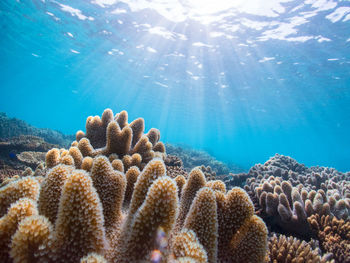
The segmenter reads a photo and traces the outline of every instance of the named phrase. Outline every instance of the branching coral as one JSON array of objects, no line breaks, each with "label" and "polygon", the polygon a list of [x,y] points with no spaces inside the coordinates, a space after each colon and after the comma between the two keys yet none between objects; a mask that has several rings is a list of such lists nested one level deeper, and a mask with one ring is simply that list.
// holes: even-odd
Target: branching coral
[{"label": "branching coral", "polygon": [[312,248],[310,244],[306,242],[291,236],[287,237],[283,235],[278,235],[274,234],[273,236],[269,238],[269,262],[280,263],[306,262],[315,262],[324,263],[329,262],[329,263],[333,262],[326,257],[328,256],[322,257],[320,251]]},{"label": "branching coral", "polygon": [[[0,203],[6,218],[11,217],[11,208],[7,214],[7,207],[23,196],[18,193],[29,187],[34,193],[32,202],[35,206],[37,198],[40,215],[34,212],[19,219],[14,223],[10,234],[14,237],[10,246],[8,237],[1,252],[8,260],[11,255],[16,262],[141,262],[160,256],[161,262],[262,262],[266,254],[267,229],[264,223],[254,215],[254,208],[247,194],[241,189],[236,188],[226,193],[225,184],[221,181],[207,181],[202,171],[194,168],[188,177],[177,175],[175,180],[168,176],[163,159],[164,145],[159,142],[160,134],[158,130],[152,129],[145,135],[143,119],[138,119],[128,124],[126,111],[113,116],[111,110],[106,110],[102,117],[88,117],[85,134],[79,131],[70,149],[53,149],[46,154],[46,167],[38,168],[38,174],[45,176],[44,180],[34,177],[25,177],[34,184],[25,184],[22,178],[12,182],[0,189],[0,193],[5,193],[12,198],[2,198]],[[7,193],[9,185],[13,189]]]},{"label": "branching coral", "polygon": [[[150,130],[148,134],[143,134],[144,130],[144,120],[141,118],[135,120],[128,125],[128,116],[125,110],[113,117],[113,111],[107,108],[102,115],[101,120],[99,116],[92,117],[88,117],[86,123],[86,134],[79,130],[76,135],[76,139],[78,143],[78,148],[83,156],[89,156],[93,157],[102,154],[106,156],[116,153],[121,160],[123,157],[129,155],[132,160],[125,159],[124,164],[125,170],[134,165],[137,165],[140,169],[151,160],[155,156],[155,152],[165,153],[165,148],[163,144],[159,142],[160,135],[159,131],[154,128]],[[132,156],[137,153],[139,155]]]},{"label": "branching coral", "polygon": [[311,227],[315,232],[320,243],[322,248],[326,251],[332,253],[336,262],[350,262],[350,221],[339,220],[334,217],[328,215],[326,216],[320,216],[316,214],[308,218],[308,221]]}]

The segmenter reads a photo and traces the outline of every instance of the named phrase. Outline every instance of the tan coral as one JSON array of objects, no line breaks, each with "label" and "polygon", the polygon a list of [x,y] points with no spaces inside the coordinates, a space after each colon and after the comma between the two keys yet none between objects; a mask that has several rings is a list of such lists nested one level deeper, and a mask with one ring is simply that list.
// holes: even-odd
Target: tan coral
[{"label": "tan coral", "polygon": [[60,200],[58,214],[55,227],[54,239],[56,250],[56,262],[76,262],[89,253],[94,252],[104,254],[106,243],[105,237],[102,207],[97,193],[88,174],[81,170],[73,172],[65,182]]},{"label": "tan coral", "polygon": [[310,244],[304,241],[291,236],[287,237],[283,235],[278,235],[274,234],[269,240],[269,262],[282,263],[305,262],[316,262],[323,263],[330,262],[321,257],[320,251],[312,248]]},{"label": "tan coral", "polygon": [[107,263],[107,262],[104,257],[95,253],[91,253],[89,254],[80,260],[80,263]]},{"label": "tan coral", "polygon": [[19,223],[25,218],[34,215],[38,214],[36,203],[32,200],[27,198],[23,198],[12,204],[8,211],[9,212],[0,219],[0,262],[11,262],[9,253],[10,249],[11,239],[12,235],[15,233]]},{"label": "tan coral", "polygon": [[214,263],[217,262],[217,249],[218,229],[217,214],[216,199],[214,191],[212,189],[205,187],[198,191],[189,211],[184,224],[185,229],[193,230],[206,251],[208,259],[208,262]]},{"label": "tan coral", "polygon": [[11,182],[0,189],[0,216],[3,216],[7,211],[11,204],[15,202],[21,198],[25,198],[25,197],[29,198],[33,200],[37,200],[39,193],[40,185],[38,181],[33,177],[30,176]]},{"label": "tan coral", "polygon": [[125,192],[124,201],[124,206],[127,207],[128,207],[131,200],[134,189],[135,184],[139,175],[140,175],[140,171],[137,166],[132,166],[134,167],[129,168],[126,173],[125,175],[127,183]]},{"label": "tan coral", "polygon": [[178,199],[176,183],[168,177],[163,176],[154,181],[154,182],[149,189],[146,199],[135,215],[130,227],[130,232],[125,241],[121,249],[120,254],[117,260],[119,262],[138,262],[149,259],[149,252],[155,247],[156,239],[156,234],[159,227],[162,228],[167,237],[170,233],[174,225],[177,214]]},{"label": "tan coral", "polygon": [[49,150],[46,155],[46,166],[49,168],[51,168],[59,164],[60,158],[60,153],[59,149],[55,148],[54,148],[50,150]]},{"label": "tan coral", "polygon": [[59,203],[63,186],[66,180],[69,176],[73,168],[69,166],[63,165],[57,165],[49,171],[41,186],[40,192],[38,200],[38,208],[40,215],[46,216],[50,221],[53,225],[55,223],[57,216]]},{"label": "tan coral", "polygon": [[42,216],[35,215],[26,218],[21,221],[16,232],[12,238],[11,249],[10,253],[15,263],[44,263],[50,260],[49,256],[52,249],[52,225],[46,217]]},{"label": "tan coral", "polygon": [[122,210],[121,212],[123,202],[126,185],[126,180],[124,174],[117,171],[114,171],[108,159],[103,156],[99,156],[94,159],[93,166],[91,172],[91,177],[95,188],[98,194],[102,204],[104,217],[105,225],[107,232],[109,232],[110,228],[114,228],[119,227],[120,222],[121,224]]},{"label": "tan coral", "polygon": [[179,214],[176,224],[176,230],[179,231],[182,227],[193,200],[195,197],[198,190],[205,186],[206,182],[204,175],[201,170],[197,169],[193,169],[190,174],[186,183],[182,190],[181,196],[181,200]]},{"label": "tan coral", "polygon": [[198,240],[194,231],[186,229],[183,229],[180,233],[175,236],[173,243],[173,258],[177,260],[176,262],[191,262],[204,263],[208,262],[207,255],[205,250]]}]

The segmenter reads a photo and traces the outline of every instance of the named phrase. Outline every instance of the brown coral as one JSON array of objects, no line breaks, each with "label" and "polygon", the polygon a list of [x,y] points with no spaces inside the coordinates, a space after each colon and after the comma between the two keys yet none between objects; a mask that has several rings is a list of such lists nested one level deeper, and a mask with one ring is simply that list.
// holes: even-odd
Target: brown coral
[{"label": "brown coral", "polygon": [[324,258],[320,255],[320,251],[312,248],[310,244],[306,242],[291,236],[287,237],[283,235],[279,235],[273,234],[269,239],[269,262],[280,263],[307,262],[317,262],[322,263],[331,262]]},{"label": "brown coral", "polygon": [[38,214],[36,203],[32,200],[27,198],[23,198],[12,204],[8,211],[8,213],[0,219],[0,262],[11,262],[9,253],[10,249],[11,239],[12,235],[15,233],[19,223],[25,218],[34,215]]},{"label": "brown coral", "polygon": [[104,253],[106,242],[105,237],[102,207],[97,193],[88,174],[80,170],[73,172],[65,182],[60,200],[58,214],[55,227],[54,239],[56,250],[56,262],[77,262],[84,256],[91,252]]},{"label": "brown coral", "polygon": [[38,181],[33,177],[26,177],[9,183],[0,189],[0,216],[6,215],[7,210],[11,204],[15,202],[21,198],[27,197],[33,200],[37,200],[39,192],[40,185]]},{"label": "brown coral", "polygon": [[21,221],[16,232],[12,238],[11,250],[10,253],[15,263],[41,263],[48,262],[50,253],[52,249],[52,225],[46,217],[37,215],[28,217]]},{"label": "brown coral", "polygon": [[[176,183],[168,177],[160,177],[152,184],[149,190],[145,201],[135,215],[132,223],[130,227],[130,232],[121,249],[118,262],[136,262],[148,259],[150,251],[155,247],[157,230],[160,226],[166,235],[169,235],[173,227],[177,214],[177,210],[178,200]],[[137,199],[133,199],[134,202]]]},{"label": "brown coral", "polygon": [[336,262],[346,262],[350,262],[350,221],[339,220],[334,217],[327,215],[320,216],[317,214],[308,218],[308,221],[311,227],[315,232],[320,243],[322,248],[326,251],[332,253]]},{"label": "brown coral", "polygon": [[[160,135],[159,131],[155,129],[151,129],[147,135],[143,135],[144,129],[144,120],[141,118],[135,120],[128,125],[128,116],[126,111],[122,111],[122,112],[113,117],[113,113],[110,109],[106,109],[102,115],[102,120],[99,116],[92,117],[88,117],[86,123],[86,134],[81,131],[77,132],[76,137],[78,143],[78,147],[83,156],[89,156],[93,157],[103,153],[106,157],[112,154],[117,154],[121,160],[124,156],[138,154],[130,164],[123,160],[125,170],[134,165],[137,165],[140,169],[151,160],[155,156],[154,152],[165,152],[165,148],[163,144],[159,142]],[[139,160],[140,155],[142,163],[136,164]]]}]

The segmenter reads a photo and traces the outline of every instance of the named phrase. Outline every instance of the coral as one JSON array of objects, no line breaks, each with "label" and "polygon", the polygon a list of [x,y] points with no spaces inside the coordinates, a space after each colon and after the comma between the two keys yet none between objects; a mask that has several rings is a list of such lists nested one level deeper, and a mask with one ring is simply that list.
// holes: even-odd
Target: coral
[{"label": "coral", "polygon": [[179,262],[192,262],[191,260],[192,258],[193,262],[204,263],[208,262],[207,255],[205,250],[198,240],[194,231],[185,229],[183,229],[179,234],[175,236],[173,243],[174,243],[173,248],[173,257]]},{"label": "coral", "polygon": [[[149,252],[154,248],[156,240],[156,232],[160,226],[165,233],[165,235],[169,235],[173,227],[177,214],[178,199],[176,183],[168,177],[161,177],[154,181],[154,182],[149,189],[146,199],[136,213],[130,227],[130,231],[120,253],[118,262],[136,262],[146,260],[149,256]],[[137,201],[133,197],[132,202]]]},{"label": "coral", "polygon": [[165,167],[167,168],[167,175],[172,178],[175,178],[180,175],[184,176],[186,178],[188,177],[188,173],[182,168],[178,166],[169,166]]},{"label": "coral", "polygon": [[171,145],[172,144],[166,144],[166,151],[168,155],[173,155],[178,157],[182,160],[184,168],[189,171],[194,168],[198,166],[202,166],[202,165],[211,167],[213,171],[215,171],[217,176],[222,175],[226,175],[230,172],[243,172],[242,168],[232,165],[229,166],[217,160],[204,151],[193,150],[188,147]]},{"label": "coral", "polygon": [[178,191],[179,199],[180,199],[183,187],[186,183],[186,180],[184,176],[180,175],[178,175],[175,179],[176,185],[177,183]]},{"label": "coral", "polygon": [[216,172],[212,170],[213,169],[209,166],[207,166],[201,165],[203,166],[199,166],[199,168],[203,173],[208,181],[211,180],[215,180],[216,178]]},{"label": "coral", "polygon": [[121,213],[124,196],[126,185],[126,180],[124,174],[114,170],[113,169],[108,159],[103,156],[99,156],[94,159],[93,166],[91,172],[91,177],[95,188],[100,198],[102,204],[106,231],[109,232],[109,229],[117,227],[121,222],[122,211]]},{"label": "coral", "polygon": [[183,167],[183,163],[181,159],[177,156],[168,154],[167,155],[164,161],[164,162],[167,167],[169,166],[174,167]]},{"label": "coral", "polygon": [[38,214],[36,203],[32,200],[27,198],[23,198],[12,204],[7,213],[7,214],[0,218],[0,262],[11,262],[9,255],[11,240],[12,235],[15,234],[17,228],[19,223],[25,218],[34,215]]},{"label": "coral", "polygon": [[182,227],[193,200],[195,197],[198,190],[205,186],[206,182],[205,178],[201,170],[197,169],[193,169],[195,170],[192,170],[185,185],[182,190],[181,197],[179,215],[177,219],[176,226],[176,230],[180,230]]},{"label": "coral", "polygon": [[323,190],[309,191],[300,184],[296,187],[293,187],[289,181],[285,181],[278,177],[271,176],[266,179],[262,179],[259,183],[255,183],[255,180],[247,180],[248,185],[246,187],[251,196],[255,195],[255,199],[261,208],[261,212],[260,215],[273,226],[280,228],[284,232],[297,234],[306,237],[310,237],[309,225],[307,223],[307,217],[313,214],[326,215],[334,215],[340,218],[346,218],[349,216],[350,206],[348,200],[340,199],[336,200],[333,196],[328,196]]},{"label": "coral", "polygon": [[83,157],[81,168],[86,171],[89,172],[91,170],[93,163],[93,158],[92,158],[88,156],[84,158]]},{"label": "coral", "polygon": [[[92,117],[88,117],[86,123],[86,134],[79,130],[76,135],[76,139],[78,143],[78,147],[83,156],[89,156],[93,157],[102,154],[106,156],[113,154],[117,154],[119,159],[123,159],[124,156],[129,155],[134,159],[129,163],[123,160],[125,170],[134,165],[137,165],[140,169],[151,160],[155,156],[155,152],[159,151],[163,153],[165,149],[159,141],[160,135],[159,131],[155,129],[151,129],[149,133],[144,136],[144,120],[140,118],[128,124],[128,116],[125,110],[113,117],[113,111],[107,108],[102,115],[101,120],[99,116]],[[142,163],[136,164],[140,159],[140,156]],[[137,156],[133,157],[134,154],[138,154]]]},{"label": "coral", "polygon": [[134,190],[134,186],[136,182],[139,175],[140,175],[140,171],[137,166],[132,166],[134,167],[129,168],[125,175],[127,183],[124,197],[124,206],[127,207],[128,207],[131,200],[132,195]]},{"label": "coral", "polygon": [[339,220],[334,217],[327,215],[320,216],[317,214],[308,218],[308,221],[313,231],[315,232],[323,250],[333,254],[333,257],[337,263],[344,262],[350,262],[350,221]]},{"label": "coral", "polygon": [[265,256],[267,244],[267,230],[265,224],[260,218],[253,216],[254,212],[254,207],[247,194],[245,191],[239,188],[232,188],[226,195],[220,191],[216,191],[218,222],[218,232],[219,236],[218,241],[218,257],[221,262],[249,262],[263,262]]},{"label": "coral", "polygon": [[63,186],[66,180],[70,175],[72,171],[72,167],[60,164],[61,165],[56,166],[49,171],[41,186],[40,192],[38,200],[38,208],[40,215],[46,216],[50,221],[50,222],[54,224],[56,220],[58,211],[59,203]]},{"label": "coral", "polygon": [[33,168],[35,167],[42,162],[45,161],[45,153],[43,152],[25,151],[18,154],[16,155],[19,161],[21,161],[24,165],[29,166]]},{"label": "coral", "polygon": [[158,159],[155,159],[148,163],[148,164],[143,170],[141,174],[139,175],[137,180],[135,184],[128,215],[129,220],[134,214],[137,210],[142,204],[146,197],[149,188],[156,179],[165,175],[166,173],[166,169],[164,164],[162,160]]},{"label": "coral", "polygon": [[65,135],[57,131],[52,130],[48,129],[42,129],[34,127],[21,120],[15,118],[11,118],[7,117],[5,113],[0,113],[0,138],[9,138],[24,135],[30,135],[40,137],[44,139],[48,143],[60,145],[61,147],[65,147],[70,144],[74,137],[70,135]]},{"label": "coral", "polygon": [[211,181],[210,181],[206,183],[206,187],[208,187],[214,190],[215,191],[220,191],[224,193],[226,193],[226,186],[224,182],[220,180],[213,180]]},{"label": "coral", "polygon": [[71,147],[69,150],[69,154],[74,160],[74,164],[77,169],[80,169],[82,164],[83,157],[81,153],[77,147]]},{"label": "coral", "polygon": [[50,251],[52,250],[52,226],[46,217],[34,215],[26,218],[20,222],[18,228],[16,232],[12,238],[11,249],[10,254],[14,261],[14,263],[41,263],[48,262],[49,258]]},{"label": "coral", "polygon": [[269,239],[269,262],[281,263],[304,262],[318,262],[320,263],[333,262],[326,257],[328,256],[322,257],[321,251],[317,249],[313,249],[311,245],[306,242],[291,236],[287,237],[283,235],[279,235],[273,234]]},{"label": "coral", "polygon": [[45,164],[46,162],[46,167],[51,168],[59,164],[60,160],[60,153],[59,149],[55,148],[54,148],[50,150],[49,150],[46,155],[46,159]]},{"label": "coral", "polygon": [[80,260],[80,263],[107,263],[107,262],[104,257],[95,253],[91,253],[89,254]]},{"label": "coral", "polygon": [[111,164],[112,164],[113,169],[118,170],[116,171],[124,172],[124,166],[122,161],[118,159],[114,160],[113,160]]},{"label": "coral", "polygon": [[39,192],[40,185],[38,181],[33,177],[25,177],[19,180],[13,181],[9,183],[0,189],[0,216],[6,215],[7,210],[11,204],[15,202],[21,198],[27,197],[33,200],[37,200]]},{"label": "coral", "polygon": [[205,187],[198,191],[189,211],[183,226],[186,229],[193,230],[206,251],[207,252],[208,262],[212,262],[215,263],[217,260],[217,235],[218,231],[217,214],[216,199],[214,191],[209,188]]},{"label": "coral", "polygon": [[105,236],[103,214],[99,196],[93,186],[92,181],[87,173],[81,170],[77,170],[72,172],[70,176],[66,180],[62,192],[60,200],[57,218],[55,226],[54,238],[56,253],[56,262],[78,262],[84,256],[92,252],[104,254],[106,243]]}]

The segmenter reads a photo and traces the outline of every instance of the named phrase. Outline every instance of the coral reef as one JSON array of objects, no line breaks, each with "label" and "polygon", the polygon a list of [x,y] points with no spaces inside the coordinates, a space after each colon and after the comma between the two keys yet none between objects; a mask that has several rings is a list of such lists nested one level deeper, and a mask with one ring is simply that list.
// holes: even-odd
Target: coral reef
[{"label": "coral reef", "polygon": [[0,113],[0,138],[7,138],[16,137],[22,135],[30,135],[42,138],[47,142],[53,144],[59,145],[61,147],[67,147],[71,142],[75,137],[71,135],[65,135],[60,132],[49,129],[42,129],[34,127],[26,123],[25,121],[14,118],[10,118],[4,113]]},{"label": "coral reef", "polygon": [[230,172],[241,172],[244,170],[238,166],[232,165],[229,166],[217,160],[204,151],[195,150],[185,146],[178,146],[167,143],[166,146],[166,151],[168,155],[173,155],[178,157],[182,160],[184,168],[189,171],[198,166],[210,166],[213,171],[218,175],[226,175]]},{"label": "coral reef", "polygon": [[[5,261],[26,262],[143,262],[158,258],[163,262],[263,262],[267,252],[267,227],[254,213],[254,207],[247,194],[241,189],[235,188],[228,192],[223,181],[208,180],[199,168],[193,170],[189,175],[177,173],[174,169],[172,174],[167,172],[167,167],[163,161],[165,157],[164,148],[159,141],[159,130],[151,129],[147,134],[143,134],[144,124],[142,119],[137,119],[128,125],[126,112],[121,112],[114,117],[110,110],[106,110],[101,119],[97,117],[87,118],[87,133],[77,132],[77,139],[68,150],[55,148],[48,151],[45,158],[45,165],[39,165],[35,170],[27,169],[22,175],[7,180],[0,189],[1,227],[8,230],[0,252]],[[174,159],[168,162],[168,167],[181,167],[181,162]]]}]

